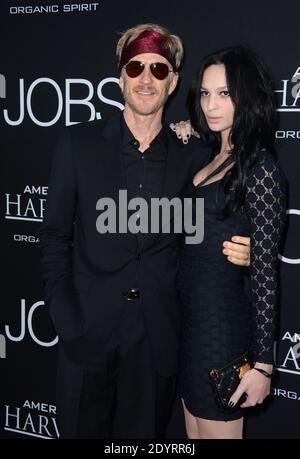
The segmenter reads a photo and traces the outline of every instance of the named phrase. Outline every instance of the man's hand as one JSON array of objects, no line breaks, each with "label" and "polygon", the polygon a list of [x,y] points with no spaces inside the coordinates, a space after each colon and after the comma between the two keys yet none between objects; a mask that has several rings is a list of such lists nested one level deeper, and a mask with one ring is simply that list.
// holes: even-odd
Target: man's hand
[{"label": "man's hand", "polygon": [[227,256],[227,260],[234,264],[241,266],[250,266],[250,237],[233,236],[231,239],[232,242],[228,241],[223,241],[223,254]]}]

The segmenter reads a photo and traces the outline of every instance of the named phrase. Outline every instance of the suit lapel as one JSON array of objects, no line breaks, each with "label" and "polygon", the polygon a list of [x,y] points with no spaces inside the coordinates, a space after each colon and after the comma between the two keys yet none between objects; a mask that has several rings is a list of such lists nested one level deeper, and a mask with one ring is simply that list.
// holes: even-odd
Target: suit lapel
[{"label": "suit lapel", "polygon": [[[111,195],[114,196],[117,203],[119,190],[127,188],[125,172],[122,163],[122,141],[120,119],[121,114],[108,119],[101,133],[102,137],[107,140],[107,147],[104,154],[105,170],[109,179],[109,186],[111,190]],[[170,200],[175,197],[178,197],[182,186],[186,180],[186,168],[183,166],[185,162],[184,155],[185,155],[183,143],[174,138],[172,133],[167,131],[168,140],[167,145],[167,159],[164,180],[160,198],[166,198]],[[147,247],[152,244],[155,239],[160,235],[156,233],[150,233],[151,227],[148,234],[140,234],[138,239],[137,235],[131,235],[137,250],[141,249],[143,250]]]},{"label": "suit lapel", "polygon": [[121,113],[117,115],[108,119],[106,124],[102,132],[102,137],[107,140],[107,149],[106,147],[104,155],[107,168],[107,178],[111,185],[113,191],[113,195],[118,196],[119,189],[126,189],[126,183],[125,172],[122,166],[122,140],[120,123],[120,119]]},{"label": "suit lapel", "polygon": [[[108,119],[101,133],[103,143],[103,137],[107,143],[102,156],[101,167],[104,167],[104,172],[102,170],[102,177],[104,173],[105,187],[105,190],[109,191],[108,196],[113,198],[118,208],[119,198],[119,190],[126,190],[127,187],[125,171],[122,162],[122,140],[120,119],[121,113]],[[131,241],[133,251],[138,251],[138,243],[137,236],[128,232],[125,236],[127,241]]]},{"label": "suit lapel", "polygon": [[183,144],[177,142],[168,134],[167,162],[162,193],[162,197],[167,197],[165,198],[171,199],[176,196],[178,196],[178,192],[182,178],[181,174],[184,173],[183,165],[184,161],[184,157]]}]

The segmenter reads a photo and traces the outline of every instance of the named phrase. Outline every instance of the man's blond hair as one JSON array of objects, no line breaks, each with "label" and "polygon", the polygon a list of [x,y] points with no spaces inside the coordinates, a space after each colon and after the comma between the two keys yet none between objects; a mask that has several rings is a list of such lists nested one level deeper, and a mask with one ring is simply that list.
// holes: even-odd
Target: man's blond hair
[{"label": "man's blond hair", "polygon": [[175,65],[177,71],[181,64],[183,56],[184,51],[181,39],[177,36],[170,33],[168,29],[162,26],[155,24],[149,23],[138,25],[127,30],[123,33],[117,44],[116,53],[118,62],[120,62],[123,50],[125,46],[127,46],[141,34],[145,31],[153,31],[158,32],[165,36],[166,40],[164,45]]}]

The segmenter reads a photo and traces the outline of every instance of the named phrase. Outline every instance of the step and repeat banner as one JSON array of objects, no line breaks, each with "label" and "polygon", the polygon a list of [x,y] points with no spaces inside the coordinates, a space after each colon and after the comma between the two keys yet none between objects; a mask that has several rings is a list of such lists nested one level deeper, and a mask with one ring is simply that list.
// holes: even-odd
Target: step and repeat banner
[{"label": "step and repeat banner", "polygon": [[[1,1],[0,10],[0,78],[1,240],[0,377],[0,438],[58,438],[55,401],[55,365],[58,339],[52,326],[44,300],[40,276],[37,231],[43,219],[52,149],[62,129],[75,123],[104,118],[124,107],[118,84],[118,73],[115,57],[115,48],[119,33],[138,23],[152,22],[164,25],[183,39],[186,53],[178,90],[168,105],[165,116],[168,121],[187,119],[185,101],[190,82],[200,60],[208,52],[227,45],[240,44],[249,46],[261,54],[275,74],[280,123],[276,136],[278,158],[289,182],[289,196],[286,238],[280,259],[281,283],[279,325],[276,347],[276,376],[273,381],[272,394],[262,409],[254,409],[247,422],[246,438],[300,438],[300,178],[300,104],[299,1],[287,1],[276,4],[263,0],[202,2],[198,0],[187,0],[183,3],[171,1],[106,0],[80,2],[58,1]],[[176,412],[170,428],[170,438],[184,438],[184,430]]]}]

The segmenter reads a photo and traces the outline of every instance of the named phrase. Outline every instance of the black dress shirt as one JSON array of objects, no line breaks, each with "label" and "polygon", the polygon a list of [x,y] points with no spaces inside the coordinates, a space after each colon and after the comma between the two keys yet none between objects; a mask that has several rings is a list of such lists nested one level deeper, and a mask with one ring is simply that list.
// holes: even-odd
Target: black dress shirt
[{"label": "black dress shirt", "polygon": [[127,184],[128,196],[128,200],[137,197],[142,197],[148,201],[152,198],[160,196],[162,191],[167,157],[167,139],[165,129],[167,127],[163,126],[160,132],[153,140],[148,148],[143,153],[139,151],[140,144],[134,137],[127,125],[123,117],[121,117],[122,137],[122,162]]}]

